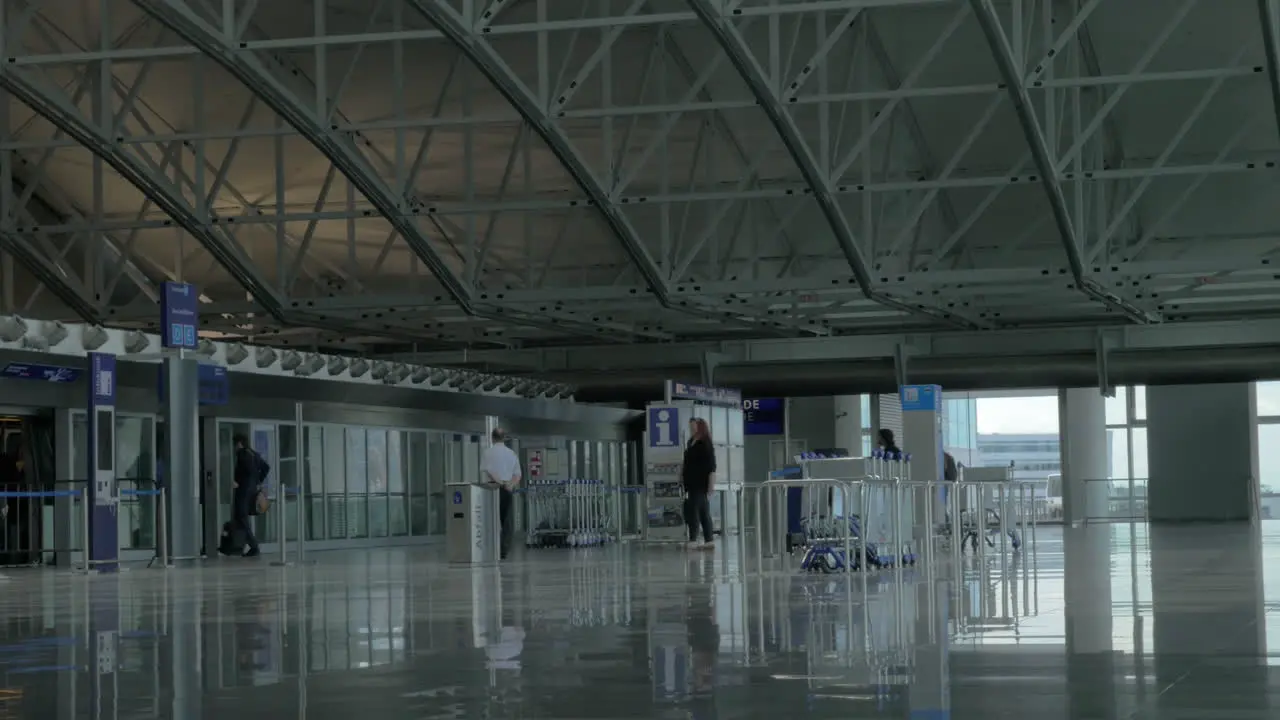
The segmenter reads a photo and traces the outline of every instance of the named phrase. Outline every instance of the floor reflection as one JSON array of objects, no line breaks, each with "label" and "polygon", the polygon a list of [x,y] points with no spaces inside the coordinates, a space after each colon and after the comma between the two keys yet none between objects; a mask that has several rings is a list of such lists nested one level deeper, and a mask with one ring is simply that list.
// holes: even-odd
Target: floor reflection
[{"label": "floor reflection", "polygon": [[314,555],[315,565],[282,569],[242,561],[168,572],[140,570],[89,579],[67,574],[12,572],[4,586],[4,622],[0,624],[0,718],[360,718],[588,717],[593,718],[1129,718],[1274,718],[1278,682],[1271,670],[1280,587],[1276,561],[1280,559],[1280,520],[1257,527],[1148,528],[1130,524],[1064,530],[1044,528],[1020,555],[995,552],[913,568],[861,576],[799,574],[783,559],[761,566],[733,541],[708,554],[635,546],[576,551],[531,551],[499,569],[449,569],[434,548]]}]

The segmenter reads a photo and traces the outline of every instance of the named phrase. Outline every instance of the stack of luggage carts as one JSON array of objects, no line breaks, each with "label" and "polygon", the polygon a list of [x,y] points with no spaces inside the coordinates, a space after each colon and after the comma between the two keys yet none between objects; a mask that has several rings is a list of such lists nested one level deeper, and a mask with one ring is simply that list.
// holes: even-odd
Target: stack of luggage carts
[{"label": "stack of luggage carts", "polygon": [[598,480],[574,479],[573,480],[532,483],[523,487],[520,492],[525,498],[526,546],[532,548],[590,547],[617,541],[617,524],[614,517],[616,489]]},{"label": "stack of luggage carts", "polygon": [[[827,517],[819,515],[801,519],[801,532],[798,537],[788,537],[788,551],[804,550],[800,568],[808,572],[829,573],[849,570],[858,571],[865,569],[873,570],[894,568],[900,564],[904,567],[915,566],[916,556],[909,546],[903,547],[900,553],[894,553],[892,546],[886,548],[873,543],[864,542],[860,515],[854,515]],[[851,551],[855,554],[851,564],[846,557],[844,542],[844,532],[845,522],[849,530]]]}]

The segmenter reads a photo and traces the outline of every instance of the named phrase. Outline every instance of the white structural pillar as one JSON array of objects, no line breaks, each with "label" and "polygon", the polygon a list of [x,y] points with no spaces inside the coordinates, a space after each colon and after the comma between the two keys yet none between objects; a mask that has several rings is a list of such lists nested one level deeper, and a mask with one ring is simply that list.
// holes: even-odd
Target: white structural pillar
[{"label": "white structural pillar", "polygon": [[1071,388],[1059,390],[1059,418],[1064,508],[1064,517],[1068,525],[1078,525],[1090,518],[1102,518],[1107,516],[1108,490],[1106,480],[1109,474],[1109,459],[1106,424],[1105,399],[1097,388]]},{"label": "white structural pillar", "polygon": [[863,398],[859,395],[833,396],[834,420],[834,442],[833,447],[847,449],[851,456],[857,457],[862,455],[861,403]]}]

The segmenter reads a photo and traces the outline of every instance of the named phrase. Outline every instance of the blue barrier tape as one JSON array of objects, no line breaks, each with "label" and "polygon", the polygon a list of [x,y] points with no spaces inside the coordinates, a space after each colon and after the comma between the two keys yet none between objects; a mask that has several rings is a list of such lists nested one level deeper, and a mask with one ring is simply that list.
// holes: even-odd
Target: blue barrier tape
[{"label": "blue barrier tape", "polygon": [[119,493],[122,496],[142,497],[147,496],[159,496],[162,492],[159,490],[129,490],[120,490]]},{"label": "blue barrier tape", "polygon": [[0,492],[0,498],[46,498],[69,497],[80,497],[84,491],[76,490],[70,491],[29,492]]},{"label": "blue barrier tape", "polygon": [[646,491],[648,488],[638,487],[625,487],[620,489],[622,493],[636,494],[640,494]]}]

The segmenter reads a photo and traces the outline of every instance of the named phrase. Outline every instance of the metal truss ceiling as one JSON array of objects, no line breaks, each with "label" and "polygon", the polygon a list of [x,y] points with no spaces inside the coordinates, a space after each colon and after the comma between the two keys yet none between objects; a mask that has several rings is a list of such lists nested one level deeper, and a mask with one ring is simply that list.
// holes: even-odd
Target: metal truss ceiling
[{"label": "metal truss ceiling", "polygon": [[201,286],[210,334],[347,353],[457,357],[460,364],[511,365],[537,375],[524,353],[625,344],[628,360],[664,368],[670,348],[795,339],[844,347],[836,336],[1129,328],[1265,319],[1280,313],[1280,213],[1272,199],[1280,135],[1280,23],[1276,0],[1178,0],[1171,2],[1012,0],[603,0],[582,3],[536,0],[16,0],[0,4],[0,109],[0,312],[137,327],[156,323],[156,285],[181,278]]}]

